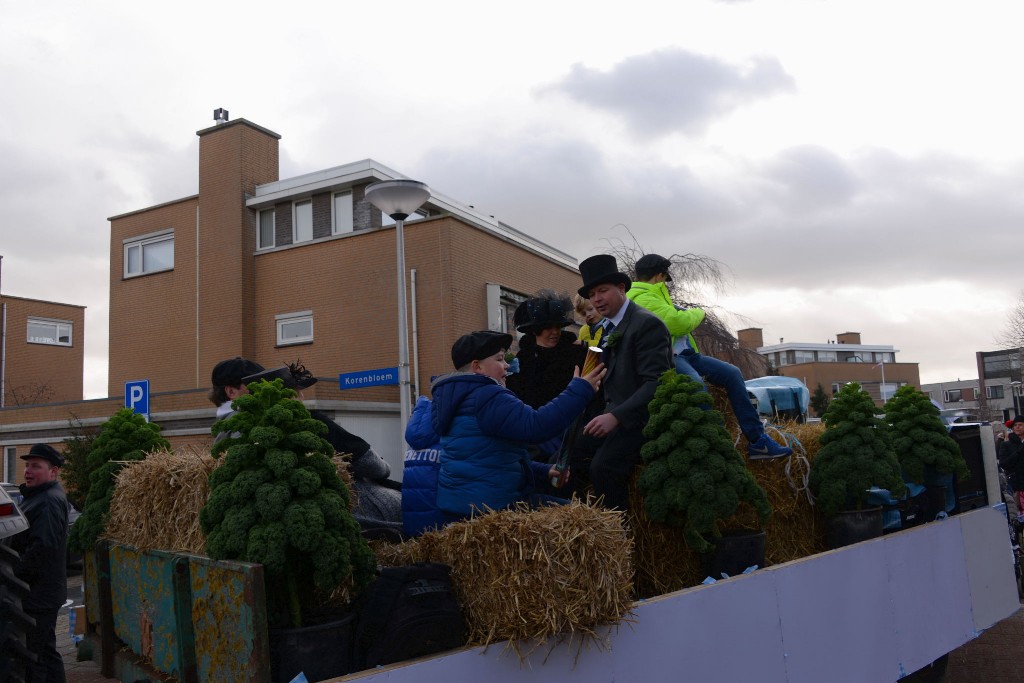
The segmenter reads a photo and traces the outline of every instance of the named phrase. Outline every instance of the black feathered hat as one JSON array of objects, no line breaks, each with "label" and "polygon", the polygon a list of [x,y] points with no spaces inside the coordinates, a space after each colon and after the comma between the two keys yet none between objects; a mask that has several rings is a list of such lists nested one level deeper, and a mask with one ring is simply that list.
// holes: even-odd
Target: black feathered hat
[{"label": "black feathered hat", "polygon": [[574,323],[572,302],[567,295],[559,295],[551,290],[542,290],[534,297],[522,302],[517,308],[513,317],[513,323],[517,330],[521,332],[535,334],[541,330],[550,327],[564,327]]}]

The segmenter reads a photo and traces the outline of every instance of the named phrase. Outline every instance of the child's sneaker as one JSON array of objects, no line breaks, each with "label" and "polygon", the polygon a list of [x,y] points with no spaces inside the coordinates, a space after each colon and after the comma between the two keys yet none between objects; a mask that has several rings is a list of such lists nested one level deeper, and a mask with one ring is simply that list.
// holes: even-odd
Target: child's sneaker
[{"label": "child's sneaker", "polygon": [[763,434],[757,441],[749,444],[748,451],[748,455],[751,460],[771,459],[788,456],[792,453],[792,448],[780,445],[770,438],[767,434]]}]

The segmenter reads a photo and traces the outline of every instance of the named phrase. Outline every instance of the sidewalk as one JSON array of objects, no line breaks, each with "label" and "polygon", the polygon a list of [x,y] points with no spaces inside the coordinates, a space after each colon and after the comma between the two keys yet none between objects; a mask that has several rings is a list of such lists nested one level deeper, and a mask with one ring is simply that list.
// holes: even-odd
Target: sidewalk
[{"label": "sidewalk", "polygon": [[[111,680],[101,675],[99,664],[93,661],[77,662],[77,645],[72,641],[69,631],[69,610],[65,608],[58,615],[56,627],[56,643],[58,651],[63,657],[66,676],[68,683],[96,683],[107,682]],[[75,605],[82,604],[82,576],[80,570],[73,573],[69,570],[68,583],[68,596]]]}]

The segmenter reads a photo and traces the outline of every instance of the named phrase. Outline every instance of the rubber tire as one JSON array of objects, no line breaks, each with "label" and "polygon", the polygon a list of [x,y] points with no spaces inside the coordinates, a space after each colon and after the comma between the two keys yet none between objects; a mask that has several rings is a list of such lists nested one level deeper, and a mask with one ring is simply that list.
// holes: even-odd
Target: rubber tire
[{"label": "rubber tire", "polygon": [[22,610],[22,599],[29,594],[30,587],[14,575],[12,566],[19,560],[19,554],[8,546],[0,545],[0,626],[0,681],[20,682],[25,680],[27,665],[36,662],[36,655],[28,651],[25,644],[25,630],[35,625],[35,621]]}]

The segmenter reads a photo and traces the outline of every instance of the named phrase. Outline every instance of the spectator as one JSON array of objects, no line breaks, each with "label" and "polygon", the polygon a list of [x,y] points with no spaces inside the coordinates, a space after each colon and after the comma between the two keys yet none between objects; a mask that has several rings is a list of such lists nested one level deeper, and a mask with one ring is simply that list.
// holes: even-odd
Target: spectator
[{"label": "spectator", "polygon": [[25,482],[19,487],[23,498],[20,506],[29,523],[29,528],[12,538],[10,546],[20,554],[20,559],[14,570],[16,576],[30,586],[30,595],[21,602],[24,612],[35,620],[35,626],[26,630],[26,648],[37,655],[37,662],[29,666],[27,681],[45,681],[62,682],[66,680],[62,657],[56,648],[56,623],[58,611],[64,604],[67,597],[66,549],[68,531],[68,505],[64,491],[58,479],[59,469],[64,463],[64,458],[52,447],[46,444],[34,444],[22,459],[26,461]]},{"label": "spectator", "polygon": [[579,342],[585,346],[598,346],[603,328],[599,323],[603,320],[589,300],[578,294],[574,296],[574,310],[584,321],[579,333]]},{"label": "spectator", "polygon": [[731,364],[699,353],[692,332],[704,321],[705,313],[701,308],[680,308],[673,304],[665,282],[672,280],[669,271],[671,261],[657,254],[646,254],[636,262],[637,279],[628,295],[630,299],[658,316],[666,325],[673,338],[674,365],[678,373],[687,375],[702,385],[707,382],[725,389],[741,430],[748,441],[748,457],[753,460],[783,457],[791,454],[793,449],[778,444],[767,435],[760,417],[750,400],[742,373]]},{"label": "spectator", "polygon": [[1010,422],[1011,431],[999,446],[997,457],[999,464],[1007,474],[1008,482],[1016,497],[1018,510],[1024,512],[1024,416],[1018,416]]}]

